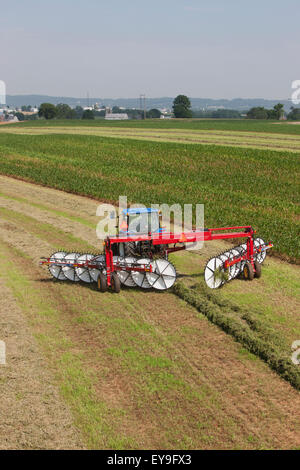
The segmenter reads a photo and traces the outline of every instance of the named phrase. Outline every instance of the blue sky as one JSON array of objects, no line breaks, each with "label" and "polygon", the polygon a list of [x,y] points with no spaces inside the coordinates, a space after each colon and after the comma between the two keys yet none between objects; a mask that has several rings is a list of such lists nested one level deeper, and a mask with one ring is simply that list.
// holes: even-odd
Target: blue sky
[{"label": "blue sky", "polygon": [[239,97],[250,98],[255,97],[281,99],[290,98],[292,81],[300,78],[299,46],[300,42],[300,0],[212,0],[208,1],[194,0],[84,0],[26,0],[0,1],[0,79],[6,82],[8,94],[27,93],[85,97],[88,90],[90,96],[107,97],[135,97],[144,92],[148,97],[171,96],[181,93],[194,97],[229,98]]}]

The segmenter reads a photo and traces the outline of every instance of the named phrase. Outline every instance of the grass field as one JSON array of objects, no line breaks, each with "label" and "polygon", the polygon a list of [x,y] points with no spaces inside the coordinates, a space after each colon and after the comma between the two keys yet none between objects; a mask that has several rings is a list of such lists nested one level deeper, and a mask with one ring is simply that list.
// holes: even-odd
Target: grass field
[{"label": "grass field", "polygon": [[[145,292],[134,289],[123,289],[119,296],[108,292],[102,295],[93,288],[82,284],[52,282],[46,271],[37,265],[38,258],[64,246],[82,251],[100,249],[95,235],[96,201],[0,176],[1,195],[0,200],[0,280],[6,286],[1,308],[6,312],[5,325],[14,313],[26,320],[34,338],[29,343],[32,351],[36,342],[52,381],[51,386],[59,389],[65,412],[69,409],[73,418],[73,429],[61,410],[62,406],[50,402],[49,391],[32,388],[33,380],[29,373],[16,383],[20,367],[28,362],[28,357],[21,358],[14,351],[15,338],[6,327],[1,337],[7,342],[7,367],[1,370],[0,388],[7,399],[0,406],[0,413],[7,413],[7,403],[15,420],[12,427],[1,423],[6,437],[1,447],[30,448],[60,446],[119,449],[124,448],[234,449],[299,448],[299,393],[276,374],[240,340],[236,341],[208,320],[211,311],[251,330],[253,338],[264,342],[270,348],[270,356],[279,354],[283,365],[291,353],[291,342],[299,336],[299,300],[298,267],[271,258],[265,263],[262,279],[247,283],[238,279],[210,297],[203,287],[202,272],[206,257],[225,247],[217,243],[208,244],[203,253],[179,253],[173,259],[181,276],[179,283],[208,305],[192,306],[173,293]],[[62,444],[53,439],[49,427],[49,407],[67,427],[65,433],[58,420],[57,431],[63,433]],[[43,379],[42,373],[35,365],[35,382]],[[26,338],[22,337],[22,353]],[[53,427],[56,418],[51,416]]]},{"label": "grass field", "polygon": [[[1,173],[22,178],[68,191],[115,202],[120,194],[127,195],[130,201],[148,205],[152,203],[205,203],[205,222],[207,226],[253,225],[264,239],[272,239],[275,244],[275,252],[295,261],[300,258],[299,153],[224,146],[159,142],[103,137],[92,135],[65,134],[48,134],[50,128],[21,126],[13,126],[0,129],[0,155]],[[42,135],[29,135],[37,130]],[[53,126],[56,132],[60,127]],[[94,132],[92,127],[87,132]]]},{"label": "grass field", "polygon": [[[0,174],[0,197],[0,282],[4,315],[2,339],[7,342],[8,366],[0,371],[0,391],[6,399],[0,403],[0,431],[6,436],[0,448],[148,448],[215,449],[300,448],[299,409],[300,369],[291,362],[291,344],[300,337],[299,321],[300,301],[299,266],[282,260],[299,261],[300,256],[299,179],[299,154],[300,126],[267,122],[198,121],[95,122],[43,122],[14,124],[0,127]],[[273,240],[278,257],[267,257],[261,278],[250,282],[237,279],[216,292],[206,288],[202,274],[206,259],[229,247],[225,242],[208,242],[200,252],[182,252],[170,255],[180,276],[172,292],[155,292],[124,288],[119,295],[98,293],[93,286],[54,281],[38,265],[38,259],[62,248],[86,252],[100,250],[95,232],[97,200],[116,202],[122,193],[131,201],[142,203],[205,203],[205,226],[252,224],[263,238]],[[65,437],[60,443],[54,435],[54,428]],[[5,420],[7,407],[11,410],[12,422]],[[203,144],[203,138],[210,139],[209,145]]]}]

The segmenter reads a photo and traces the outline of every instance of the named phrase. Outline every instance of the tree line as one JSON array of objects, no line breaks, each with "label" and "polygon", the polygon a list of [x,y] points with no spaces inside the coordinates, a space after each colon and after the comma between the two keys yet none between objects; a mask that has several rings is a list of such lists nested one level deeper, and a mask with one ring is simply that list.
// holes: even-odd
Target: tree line
[{"label": "tree line", "polygon": [[[174,99],[172,109],[174,118],[188,119],[187,118],[238,119],[244,116],[239,111],[227,109],[207,110],[192,110],[190,99],[185,95],[180,94]],[[96,110],[84,109],[80,106],[73,108],[66,104],[61,103],[56,106],[50,103],[42,103],[39,108],[38,117],[46,119],[88,119],[92,120],[96,118],[104,118],[106,113],[104,109]],[[285,116],[283,104],[279,103],[271,109],[267,109],[263,107],[252,107],[246,114],[246,119],[279,120]],[[125,109],[115,106],[111,109],[113,114],[120,113],[126,113],[130,119],[144,119],[144,117],[151,119],[160,118],[162,114],[160,110],[156,109],[152,109],[145,112],[139,109]],[[300,120],[300,108],[291,107],[290,111],[286,117],[290,120]],[[37,115],[25,116],[20,112],[15,113],[19,120],[30,119],[37,119]],[[27,111],[30,107],[23,106],[22,110]]]},{"label": "tree line", "polygon": [[[87,119],[104,118],[107,110],[101,109],[97,110],[96,108],[92,110],[88,109],[85,110],[80,106],[73,108],[66,104],[61,103],[56,106],[50,103],[42,103],[39,108],[38,115],[41,118],[48,119]],[[134,109],[125,109],[115,106],[111,109],[113,114],[120,113],[126,113],[130,119],[144,119],[144,110]],[[146,112],[146,118],[152,119],[155,118],[160,118],[162,113],[157,109],[151,109]]]},{"label": "tree line", "polygon": [[[173,113],[176,118],[209,118],[238,119],[244,116],[239,111],[226,109],[192,111],[191,107],[191,103],[188,97],[184,95],[178,95],[173,102]],[[285,118],[284,105],[278,102],[272,109],[267,109],[263,107],[252,107],[246,114],[246,118],[249,119],[279,120]],[[300,121],[300,108],[291,107],[290,112],[285,116],[289,120]]]},{"label": "tree line", "polygon": [[[278,120],[282,119],[285,115],[284,110],[284,104],[279,103],[272,108],[274,109],[267,109],[263,107],[254,107],[250,109],[247,113],[247,119],[262,119],[266,120],[269,119],[274,120]],[[300,120],[300,108],[291,107],[289,113],[285,116],[289,120]]]}]

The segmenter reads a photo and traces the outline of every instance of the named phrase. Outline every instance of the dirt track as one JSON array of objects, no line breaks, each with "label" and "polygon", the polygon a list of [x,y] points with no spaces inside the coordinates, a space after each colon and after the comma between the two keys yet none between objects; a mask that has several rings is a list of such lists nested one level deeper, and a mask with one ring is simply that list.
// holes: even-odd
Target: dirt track
[{"label": "dirt track", "polygon": [[[265,447],[294,448],[300,445],[299,415],[300,395],[258,359],[242,354],[239,345],[190,307],[170,293],[159,294],[126,289],[117,297],[108,293],[102,296],[97,292],[81,285],[47,282],[48,275],[37,266],[38,257],[49,253],[57,247],[66,245],[97,248],[99,244],[93,227],[96,223],[96,201],[0,176],[0,243],[2,256],[8,254],[19,263],[18,269],[28,282],[26,289],[29,308],[23,306],[24,292],[19,291],[14,276],[7,278],[12,266],[4,264],[0,271],[2,302],[0,322],[0,339],[7,340],[8,356],[7,366],[0,366],[0,386],[5,399],[0,406],[0,448],[80,448],[83,444],[96,449],[115,446],[146,448],[252,448]],[[57,346],[57,327],[71,344],[68,354],[79,355],[85,370],[92,372],[95,418],[87,408],[83,397],[74,402],[72,393],[58,393],[72,383],[73,374],[57,378],[57,363],[49,344],[59,356],[63,345]],[[48,304],[56,311],[51,315],[41,315]],[[38,344],[35,338],[41,335],[47,338]],[[152,357],[157,357],[158,362],[151,366]],[[86,411],[77,411],[80,404]]]}]

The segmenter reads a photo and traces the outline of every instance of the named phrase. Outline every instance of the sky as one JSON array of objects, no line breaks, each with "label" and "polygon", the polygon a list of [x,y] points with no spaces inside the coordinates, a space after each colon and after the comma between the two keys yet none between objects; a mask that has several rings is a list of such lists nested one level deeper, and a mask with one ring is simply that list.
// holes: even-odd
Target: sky
[{"label": "sky", "polygon": [[0,80],[5,81],[8,94],[43,94],[58,96],[86,97],[88,92],[91,97],[114,98],[133,98],[145,93],[147,97],[175,96],[180,93],[193,97],[210,98],[248,98],[287,99],[291,97],[291,82],[300,78],[299,32],[300,0],[112,0],[0,0]]}]

